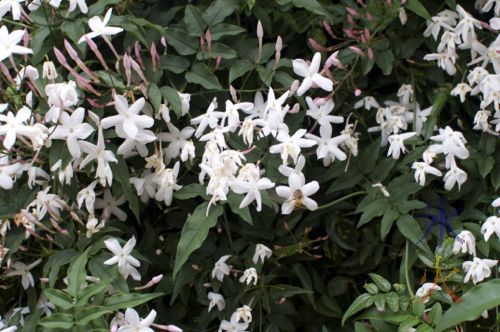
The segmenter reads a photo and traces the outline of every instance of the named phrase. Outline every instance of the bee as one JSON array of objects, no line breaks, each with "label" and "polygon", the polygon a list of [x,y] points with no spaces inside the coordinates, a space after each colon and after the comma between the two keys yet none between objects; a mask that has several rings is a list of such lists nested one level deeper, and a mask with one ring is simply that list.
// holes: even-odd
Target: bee
[{"label": "bee", "polygon": [[298,209],[303,205],[302,201],[304,197],[303,193],[299,190],[296,190],[293,195],[294,204],[294,208],[297,209]]}]

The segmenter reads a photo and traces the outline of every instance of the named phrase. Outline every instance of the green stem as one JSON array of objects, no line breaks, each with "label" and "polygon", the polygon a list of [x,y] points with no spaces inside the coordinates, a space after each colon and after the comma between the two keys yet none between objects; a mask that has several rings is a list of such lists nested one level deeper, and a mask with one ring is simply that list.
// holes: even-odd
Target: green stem
[{"label": "green stem", "polygon": [[414,295],[412,288],[409,281],[408,268],[408,263],[409,247],[409,243],[410,242],[406,241],[405,253],[404,262],[405,278],[408,290],[408,291],[413,299]]},{"label": "green stem", "polygon": [[338,203],[349,198],[363,194],[367,193],[364,191],[359,191],[354,193],[349,194],[331,202],[321,206],[316,210],[318,210],[327,208],[337,204]]}]

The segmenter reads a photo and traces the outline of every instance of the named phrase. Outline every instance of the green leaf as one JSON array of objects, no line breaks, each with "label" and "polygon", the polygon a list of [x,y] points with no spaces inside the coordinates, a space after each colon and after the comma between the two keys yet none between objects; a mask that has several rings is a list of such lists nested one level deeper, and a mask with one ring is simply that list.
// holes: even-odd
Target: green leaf
[{"label": "green leaf", "polygon": [[153,106],[155,111],[158,112],[160,108],[162,95],[160,90],[156,84],[152,83],[149,86],[148,93],[148,97]]},{"label": "green leaf", "polygon": [[76,325],[86,325],[91,321],[100,317],[106,314],[115,311],[105,306],[97,306],[95,307],[87,307],[83,309],[80,313],[78,320],[76,321]]},{"label": "green leaf", "polygon": [[188,29],[190,35],[198,37],[203,35],[205,30],[206,24],[203,18],[201,11],[196,7],[192,5],[186,5],[185,10],[184,21]]},{"label": "green leaf", "polygon": [[[236,58],[237,54],[235,50],[228,46],[221,43],[213,43],[210,55],[210,58],[214,59],[220,56],[221,58],[226,59],[232,59]],[[204,53],[200,52],[197,55],[197,59],[201,61],[205,58],[208,54],[207,50],[205,49]]]},{"label": "green leaf", "polygon": [[320,16],[326,16],[328,15],[328,11],[316,0],[293,0],[293,4],[295,7],[302,8]]},{"label": "green leaf", "polygon": [[63,20],[63,22],[61,26],[61,30],[68,36],[75,45],[78,45],[78,40],[79,40],[81,36],[85,34],[85,28],[83,23],[81,19],[75,20],[76,21],[72,21],[65,19],[67,20]]},{"label": "green leaf", "polygon": [[207,89],[212,90],[218,90],[223,89],[217,78],[210,70],[206,65],[201,63],[197,63],[197,64],[193,66],[190,72],[185,75],[187,81],[191,83],[198,84]]},{"label": "green leaf", "polygon": [[209,229],[216,225],[218,217],[223,214],[223,205],[212,206],[209,211],[208,216],[206,214],[208,205],[208,201],[197,207],[192,214],[187,220],[183,227],[177,249],[173,274],[173,280],[179,271],[179,270],[188,259],[192,252],[199,248],[203,243],[208,235]]},{"label": "green leaf", "polygon": [[212,40],[215,41],[225,36],[232,36],[240,34],[246,31],[246,30],[239,26],[230,24],[222,23],[220,23],[210,28],[211,36],[212,36]]},{"label": "green leaf", "polygon": [[227,197],[228,198],[228,202],[232,212],[237,215],[241,217],[244,221],[251,225],[253,225],[253,224],[249,208],[248,206],[244,208],[240,208],[239,205],[240,205],[242,200],[243,200],[243,196],[231,192]]},{"label": "green leaf", "polygon": [[174,28],[168,28],[165,33],[168,44],[172,45],[177,52],[181,55],[190,55],[196,53],[198,46],[196,39],[188,34],[186,31]]},{"label": "green leaf", "polygon": [[394,312],[398,311],[399,307],[399,300],[398,295],[394,292],[390,292],[386,294],[385,295],[385,301],[387,304],[390,310]]},{"label": "green leaf", "polygon": [[403,201],[397,205],[398,209],[401,214],[405,214],[413,210],[422,209],[426,207],[426,203],[416,200],[411,200],[407,201]]},{"label": "green leaf", "polygon": [[491,156],[486,157],[481,155],[477,160],[478,165],[480,173],[483,178],[487,176],[492,170],[495,164],[495,159]]},{"label": "green leaf", "polygon": [[269,291],[269,295],[271,299],[276,300],[285,297],[291,297],[295,295],[306,294],[311,294],[315,293],[311,290],[309,290],[298,287],[281,284],[279,285],[272,285],[272,286]]},{"label": "green leaf", "polygon": [[72,249],[68,249],[64,250],[58,251],[49,257],[49,258],[43,269],[43,275],[48,275],[49,282],[49,286],[53,288],[57,281],[60,268],[63,265],[70,263],[77,254],[78,254],[76,250]]},{"label": "green leaf", "polygon": [[160,89],[161,91],[162,96],[167,100],[169,108],[173,110],[179,119],[182,115],[182,102],[179,93],[174,89],[170,87],[166,86],[165,86]]},{"label": "green leaf", "polygon": [[423,18],[427,20],[432,20],[432,18],[426,8],[421,4],[419,0],[408,0],[406,4],[406,8],[411,11]]},{"label": "green leaf", "polygon": [[210,26],[214,25],[218,23],[223,22],[226,17],[232,14],[235,10],[239,8],[239,0],[217,0],[211,2],[210,6],[204,11],[203,16],[206,23]]},{"label": "green leaf", "polygon": [[392,72],[393,64],[395,59],[393,54],[391,50],[385,50],[383,51],[378,53],[377,52],[375,61],[382,71],[384,75],[388,75]]},{"label": "green leaf", "polygon": [[122,1],[120,0],[99,0],[94,4],[90,6],[89,5],[87,16],[90,17],[104,14],[105,8],[111,5],[120,3]]},{"label": "green leaf", "polygon": [[68,294],[60,290],[51,288],[49,288],[44,290],[44,293],[49,301],[53,303],[55,306],[59,307],[64,310],[65,310],[69,309],[73,307],[73,298]]},{"label": "green leaf", "polygon": [[125,84],[124,84],[122,79],[115,74],[110,71],[103,71],[105,70],[96,72],[97,76],[101,82],[105,84],[107,87],[112,88],[123,90],[127,89],[126,88]]},{"label": "green leaf", "polygon": [[33,52],[33,56],[31,59],[33,65],[35,65],[42,61],[46,52],[41,52],[43,47],[47,45],[45,42],[46,38],[50,35],[50,28],[44,26],[35,31],[31,36],[31,40],[30,47]]},{"label": "green leaf", "polygon": [[[399,230],[403,235],[413,243],[416,244],[422,239],[423,235],[422,231],[419,225],[412,215],[405,214],[398,219],[396,223]],[[418,244],[422,246],[422,248],[429,256],[433,256],[432,252],[426,241],[423,241]]]},{"label": "green leaf", "polygon": [[435,325],[437,323],[442,320],[442,308],[440,303],[438,302],[434,304],[428,316],[431,323]]},{"label": "green leaf", "polygon": [[111,281],[111,279],[107,279],[109,280],[104,280],[90,285],[80,290],[78,297],[77,305],[80,306],[84,306],[90,298],[91,297],[102,292],[103,291],[110,285]]},{"label": "green leaf", "polygon": [[370,221],[377,216],[379,216],[383,214],[389,207],[390,209],[389,203],[384,199],[378,199],[374,201],[373,201],[363,208],[363,212],[357,225],[357,229]]},{"label": "green leaf", "polygon": [[67,272],[68,278],[68,292],[71,296],[76,297],[80,289],[80,286],[84,283],[86,274],[87,275],[85,267],[88,260],[88,255],[90,248],[85,251],[73,262],[70,265]]},{"label": "green leaf", "polygon": [[[371,329],[364,324],[359,322],[355,322],[354,326],[355,332],[372,332],[372,329]],[[328,330],[324,330],[327,332],[328,332]]]},{"label": "green leaf", "polygon": [[161,56],[160,60],[161,68],[172,72],[176,74],[180,74],[184,72],[188,69],[190,64],[189,62],[185,57],[168,54],[166,55]]},{"label": "green leaf", "polygon": [[184,200],[194,198],[200,196],[204,198],[207,198],[205,186],[202,185],[198,183],[192,183],[182,187],[182,188],[174,192],[174,197],[177,199]]},{"label": "green leaf", "polygon": [[53,313],[53,314],[42,319],[38,324],[45,327],[50,328],[54,328],[69,329],[74,325],[73,321],[73,317],[71,314],[63,313]]},{"label": "green leaf", "polygon": [[473,321],[479,318],[482,312],[500,306],[500,279],[494,279],[475,286],[461,296],[461,302],[455,302],[445,313],[442,318],[437,324],[435,331],[440,332],[466,321]]},{"label": "green leaf", "polygon": [[373,304],[373,300],[372,295],[368,294],[363,294],[359,296],[354,301],[349,307],[344,314],[341,321],[342,326],[344,326],[346,320],[358,312],[364,309],[369,307]]},{"label": "green leaf", "polygon": [[132,188],[130,182],[131,177],[128,170],[128,166],[125,161],[121,156],[117,156],[118,163],[110,163],[111,168],[116,180],[121,184],[121,188],[123,193],[127,199],[129,204],[129,207],[138,221],[140,222],[139,205],[137,196],[135,192]]},{"label": "green leaf", "polygon": [[384,292],[389,292],[391,288],[391,285],[386,279],[379,275],[374,273],[369,273],[370,278],[371,278],[380,290]]},{"label": "green leaf", "polygon": [[120,294],[114,295],[106,299],[103,306],[110,310],[114,311],[121,309],[132,308],[159,297],[163,296],[163,293],[151,293],[147,294],[137,293],[130,293],[128,294]]},{"label": "green leaf", "polygon": [[385,238],[390,231],[395,220],[399,217],[399,213],[392,209],[390,209],[385,212],[380,225],[380,237],[383,242]]}]

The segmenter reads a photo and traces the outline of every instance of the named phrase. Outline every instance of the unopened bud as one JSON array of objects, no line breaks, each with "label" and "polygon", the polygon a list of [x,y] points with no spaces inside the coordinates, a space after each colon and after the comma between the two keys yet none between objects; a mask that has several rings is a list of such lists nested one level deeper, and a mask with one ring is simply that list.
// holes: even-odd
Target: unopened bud
[{"label": "unopened bud", "polygon": [[294,80],[292,83],[291,87],[290,88],[290,95],[296,94],[294,93],[296,92],[298,88],[300,83],[299,80]]},{"label": "unopened bud", "polygon": [[54,63],[51,61],[47,61],[43,63],[42,77],[51,80],[55,80],[58,76]]},{"label": "unopened bud", "polygon": [[237,103],[238,102],[237,93],[235,89],[231,84],[229,88],[230,94],[234,103]]}]

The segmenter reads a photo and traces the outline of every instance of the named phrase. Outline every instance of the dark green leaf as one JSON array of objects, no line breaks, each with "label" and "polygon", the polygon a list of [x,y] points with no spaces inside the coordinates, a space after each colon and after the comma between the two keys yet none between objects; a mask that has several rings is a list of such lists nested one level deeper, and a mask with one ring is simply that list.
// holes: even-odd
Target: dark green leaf
[{"label": "dark green leaf", "polygon": [[363,294],[359,296],[358,296],[345,312],[342,318],[341,324],[343,327],[346,321],[346,320],[358,312],[364,309],[369,307],[373,304],[373,300],[372,295],[368,294]]},{"label": "dark green leaf", "polygon": [[269,295],[271,299],[276,300],[285,297],[291,297],[295,295],[306,294],[313,294],[313,291],[293,286],[285,285],[273,285],[271,289],[269,291]]},{"label": "dark green leaf", "polygon": [[100,317],[106,314],[115,311],[105,306],[97,306],[95,307],[87,307],[82,310],[76,323],[76,325],[86,325],[91,321]]},{"label": "dark green leaf", "polygon": [[148,93],[148,97],[153,106],[155,111],[159,112],[162,97],[161,92],[157,85],[153,83],[152,82],[149,86]]},{"label": "dark green leaf", "polygon": [[85,250],[76,260],[71,263],[67,273],[68,277],[68,292],[71,296],[76,297],[79,291],[81,286],[85,280],[86,275],[87,275],[85,267],[87,263],[88,259],[88,253],[90,249]]},{"label": "dark green leaf", "polygon": [[160,89],[160,90],[163,97],[167,100],[169,108],[173,110],[179,119],[182,115],[182,102],[179,93],[174,89],[170,87],[166,86],[165,86]]},{"label": "dark green leaf", "polygon": [[53,313],[53,314],[42,319],[38,324],[45,327],[50,328],[56,328],[69,329],[74,325],[73,321],[73,317],[71,314],[61,313]]},{"label": "dark green leaf", "polygon": [[151,293],[147,294],[135,293],[131,293],[127,294],[120,294],[114,295],[106,299],[103,306],[110,310],[117,310],[121,309],[132,308],[159,297],[163,296],[163,293]]},{"label": "dark green leaf", "polygon": [[240,77],[245,74],[253,68],[253,63],[247,59],[238,60],[235,64],[230,67],[229,74],[229,83],[231,83],[236,79]]},{"label": "dark green leaf", "polygon": [[379,216],[383,214],[390,206],[386,199],[379,199],[372,202],[362,209],[363,212],[357,225],[358,228],[362,226],[370,221],[377,216]]},{"label": "dark green leaf", "polygon": [[138,200],[137,195],[131,186],[130,181],[131,176],[130,176],[127,163],[125,161],[121,156],[117,156],[118,163],[110,163],[110,165],[116,180],[120,183],[122,191],[129,203],[129,207],[138,221],[140,221],[139,204]]},{"label": "dark green leaf", "polygon": [[239,0],[217,0],[211,2],[210,6],[203,12],[203,17],[206,23],[210,26],[214,25],[221,22],[228,16],[232,14],[239,6]]},{"label": "dark green leaf", "polygon": [[206,24],[203,18],[200,10],[196,7],[192,5],[186,5],[185,10],[184,21],[189,31],[190,35],[198,37],[203,35],[205,30]]},{"label": "dark green leaf", "polygon": [[165,31],[167,42],[168,44],[172,45],[177,52],[181,55],[190,55],[196,53],[198,46],[196,39],[188,34],[186,31],[174,28],[170,28]]},{"label": "dark green leaf", "polygon": [[370,278],[372,279],[380,290],[384,292],[389,292],[391,288],[391,285],[386,279],[379,275],[374,273],[369,273]]},{"label": "dark green leaf", "polygon": [[173,274],[174,279],[182,266],[188,259],[192,252],[199,248],[203,243],[208,235],[209,229],[216,225],[218,217],[223,213],[223,205],[211,206],[207,216],[208,201],[197,207],[192,214],[187,220],[183,227],[177,249]]},{"label": "dark green leaf", "polygon": [[421,4],[419,0],[408,0],[406,4],[406,8],[418,15],[427,20],[432,20],[432,18],[426,8]]},{"label": "dark green leaf", "polygon": [[213,89],[218,90],[223,89],[217,78],[210,70],[206,65],[201,63],[196,63],[198,64],[194,65],[190,72],[185,75],[187,81],[191,83],[198,84],[207,89],[211,90]]},{"label": "dark green leaf", "polygon": [[392,71],[393,66],[394,62],[394,56],[391,50],[385,50],[376,54],[376,59],[375,61],[382,71],[384,75],[389,75]]},{"label": "dark green leaf", "polygon": [[396,211],[392,209],[388,209],[384,214],[384,215],[381,221],[380,228],[380,237],[383,242],[385,238],[391,229],[394,221],[399,217],[399,213]]},{"label": "dark green leaf", "polygon": [[165,69],[172,72],[176,74],[179,74],[185,72],[189,67],[189,62],[185,57],[167,54],[160,57],[161,68]]},{"label": "dark green leaf", "polygon": [[69,309],[73,307],[73,301],[72,297],[68,294],[62,291],[57,289],[49,288],[50,289],[45,289],[44,292],[48,300],[54,304],[55,306],[59,307],[64,310],[65,310]]}]

